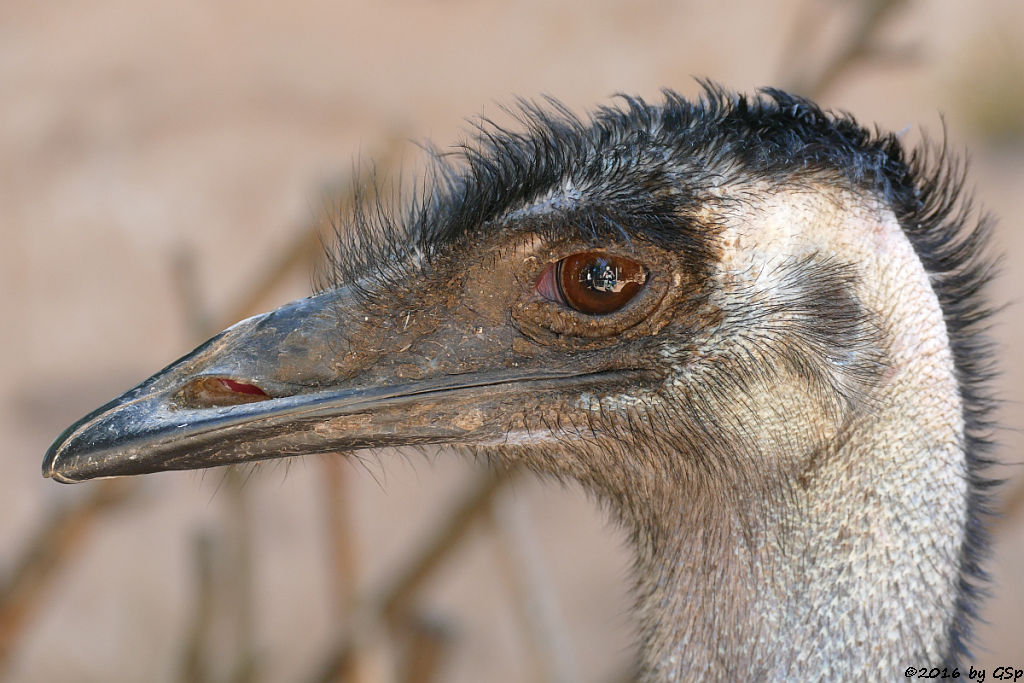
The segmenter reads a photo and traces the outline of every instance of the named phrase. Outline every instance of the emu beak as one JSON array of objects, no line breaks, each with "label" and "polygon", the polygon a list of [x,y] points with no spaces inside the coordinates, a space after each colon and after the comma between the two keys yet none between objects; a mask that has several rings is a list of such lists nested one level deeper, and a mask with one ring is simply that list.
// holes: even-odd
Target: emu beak
[{"label": "emu beak", "polygon": [[494,443],[507,428],[494,417],[509,413],[527,390],[533,395],[568,383],[589,384],[587,375],[508,368],[508,364],[491,359],[489,367],[477,359],[471,372],[423,372],[424,378],[409,383],[389,368],[398,366],[393,360],[354,371],[340,367],[338,350],[344,329],[358,325],[344,290],[338,290],[291,303],[272,312],[245,320],[227,329],[129,391],[73,424],[50,446],[43,464],[43,475],[68,484],[89,479],[180,469],[194,469],[287,456],[415,444],[454,443]]}]

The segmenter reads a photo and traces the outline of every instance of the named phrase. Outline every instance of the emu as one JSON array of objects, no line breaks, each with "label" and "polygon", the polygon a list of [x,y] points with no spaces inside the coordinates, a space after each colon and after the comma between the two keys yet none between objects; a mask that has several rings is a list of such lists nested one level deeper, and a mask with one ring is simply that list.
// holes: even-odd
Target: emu
[{"label": "emu", "polygon": [[896,678],[908,667],[954,666],[966,655],[981,585],[991,404],[984,380],[991,374],[982,293],[992,267],[985,250],[991,222],[976,217],[961,192],[963,170],[941,147],[906,151],[895,136],[865,129],[849,116],[826,112],[810,101],[768,88],[749,98],[709,86],[693,103],[668,90],[658,106],[630,96],[581,120],[557,103],[519,105],[520,131],[481,123],[475,142],[438,158],[427,183],[400,213],[358,209],[331,255],[331,278],[318,294],[238,323],[67,429],[46,454],[43,473],[61,482],[391,446],[455,445],[503,464],[525,465],[540,474],[578,481],[608,505],[628,533],[636,558],[636,599],[644,680],[808,680],[825,677]]}]

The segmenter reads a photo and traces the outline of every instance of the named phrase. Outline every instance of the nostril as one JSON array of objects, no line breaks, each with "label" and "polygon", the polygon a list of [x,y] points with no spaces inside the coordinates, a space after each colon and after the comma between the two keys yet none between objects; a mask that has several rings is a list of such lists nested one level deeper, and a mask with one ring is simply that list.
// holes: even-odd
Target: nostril
[{"label": "nostril", "polygon": [[264,390],[253,384],[228,378],[218,377],[200,377],[190,381],[175,395],[174,402],[181,407],[192,408],[200,408],[228,406],[267,400],[271,398]]},{"label": "nostril", "polygon": [[269,398],[267,394],[256,385],[245,383],[225,378],[215,378],[229,390],[233,392]]}]

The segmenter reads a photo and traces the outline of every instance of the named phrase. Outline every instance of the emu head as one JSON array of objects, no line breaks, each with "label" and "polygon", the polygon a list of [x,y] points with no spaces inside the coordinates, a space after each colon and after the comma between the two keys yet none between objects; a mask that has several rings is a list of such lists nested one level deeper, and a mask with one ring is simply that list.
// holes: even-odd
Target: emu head
[{"label": "emu head", "polygon": [[[982,411],[965,411],[963,400],[972,373],[969,331],[979,320],[976,292],[986,275],[977,258],[985,229],[969,230],[955,210],[956,179],[944,161],[931,171],[924,155],[907,158],[895,137],[868,133],[851,119],[825,114],[812,103],[772,90],[754,101],[711,90],[695,105],[670,92],[660,107],[634,98],[583,123],[555,105],[553,113],[524,105],[524,133],[483,126],[478,143],[439,167],[430,187],[400,217],[361,211],[334,254],[333,281],[318,294],[237,324],[68,429],[48,451],[43,473],[62,482],[369,448],[451,444],[582,483],[610,503],[631,531],[647,578],[641,578],[641,606],[653,613],[646,632],[652,671],[663,669],[681,643],[710,663],[721,643],[776,641],[743,618],[752,605],[777,626],[791,622],[814,648],[815,616],[805,611],[844,568],[873,578],[846,591],[859,607],[837,613],[857,626],[857,610],[891,611],[892,602],[873,606],[875,585],[896,575],[911,582],[903,597],[942,592],[940,621],[922,635],[893,615],[891,640],[916,637],[921,655],[934,662],[961,642],[955,616],[967,603],[960,574],[972,501],[970,448],[978,448]],[[881,554],[892,543],[937,549],[948,561],[929,572],[906,563],[890,568]],[[906,482],[943,493],[936,503],[899,498]],[[764,671],[791,670],[781,654]],[[686,581],[718,586],[721,591],[686,588]],[[938,517],[950,531],[923,526]],[[665,597],[668,583],[684,593]]]}]

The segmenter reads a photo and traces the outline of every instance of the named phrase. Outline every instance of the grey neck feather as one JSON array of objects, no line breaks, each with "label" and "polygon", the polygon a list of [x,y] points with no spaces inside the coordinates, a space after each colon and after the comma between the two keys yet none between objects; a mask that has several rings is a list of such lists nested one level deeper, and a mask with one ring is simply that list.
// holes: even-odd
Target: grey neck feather
[{"label": "grey neck feather", "polygon": [[[717,355],[713,363],[702,363],[701,353],[680,354],[675,384],[681,394],[702,396],[680,409],[703,433],[639,488],[646,500],[667,501],[662,505],[619,505],[637,547],[645,680],[811,680],[821,676],[894,679],[908,666],[942,666],[948,657],[950,625],[955,617],[959,560],[968,510],[963,410],[942,312],[924,269],[891,212],[879,205],[855,211],[865,200],[833,190],[771,197],[745,215],[734,215],[723,232],[724,252],[716,304],[728,314],[719,329],[748,325],[742,336],[709,340]],[[787,365],[784,357],[794,338],[805,339],[804,357],[814,357],[813,334],[844,323],[813,318],[814,301],[798,302],[814,293],[850,298],[862,336],[850,339],[846,359],[821,358],[821,374]],[[730,349],[764,361],[765,373],[730,385],[714,374],[728,371]],[[761,320],[752,332],[741,299],[775,311],[778,320]],[[825,280],[839,272],[841,292],[807,286],[815,278]],[[734,390],[708,392],[708,387],[734,386]]]}]

